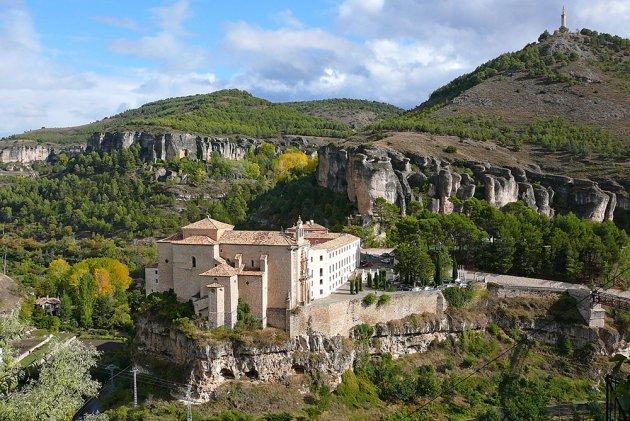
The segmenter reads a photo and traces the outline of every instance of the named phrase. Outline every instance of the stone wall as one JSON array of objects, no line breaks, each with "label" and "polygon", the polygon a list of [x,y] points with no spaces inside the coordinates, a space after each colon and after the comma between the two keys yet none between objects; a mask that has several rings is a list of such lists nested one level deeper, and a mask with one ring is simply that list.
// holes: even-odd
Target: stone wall
[{"label": "stone wall", "polygon": [[290,336],[305,334],[309,332],[317,332],[332,336],[336,335],[349,336],[353,327],[362,323],[373,325],[407,317],[413,314],[436,314],[441,315],[446,310],[447,304],[441,292],[437,291],[423,291],[419,292],[402,292],[388,293],[392,300],[387,304],[378,308],[376,304],[366,307],[359,298],[340,300],[335,302],[331,299],[323,299],[304,307],[300,307],[292,313],[290,320]]}]

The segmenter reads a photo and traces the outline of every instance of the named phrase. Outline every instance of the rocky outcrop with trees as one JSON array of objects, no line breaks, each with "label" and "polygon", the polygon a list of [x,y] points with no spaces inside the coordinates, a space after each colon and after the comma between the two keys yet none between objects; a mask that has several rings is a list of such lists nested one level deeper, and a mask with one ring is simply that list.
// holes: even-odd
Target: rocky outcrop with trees
[{"label": "rocky outcrop with trees", "polygon": [[484,199],[498,208],[520,200],[540,213],[551,216],[557,213],[572,212],[583,218],[599,222],[612,220],[617,204],[628,204],[627,193],[621,187],[612,191],[606,190],[595,181],[579,179],[563,176],[547,174],[535,169],[511,168],[500,167],[487,162],[446,160],[439,158],[411,153],[404,154],[395,150],[367,145],[353,146],[345,148],[330,144],[319,149],[318,183],[337,192],[346,192],[350,200],[356,203],[360,214],[374,214],[373,204],[376,198],[383,198],[399,207],[403,214],[411,201],[419,201],[431,211],[449,213],[461,210],[461,203],[473,197]]}]

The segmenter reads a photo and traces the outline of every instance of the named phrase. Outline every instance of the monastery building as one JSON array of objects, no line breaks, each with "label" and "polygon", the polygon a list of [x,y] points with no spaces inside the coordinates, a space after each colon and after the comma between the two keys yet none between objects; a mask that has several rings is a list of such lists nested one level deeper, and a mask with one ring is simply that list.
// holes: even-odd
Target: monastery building
[{"label": "monastery building", "polygon": [[286,330],[291,310],[327,296],[348,280],[349,275],[356,269],[360,259],[360,239],[350,234],[331,233],[324,227],[311,221],[304,223],[299,218],[295,226],[285,231],[244,231],[234,230],[232,225],[208,218],[183,227],[179,233],[158,242],[158,268],[146,268],[146,293],[163,292],[172,289],[181,301],[192,300],[197,315],[208,319],[210,328],[222,326],[233,327],[237,320],[237,305],[239,299],[250,306],[251,311],[262,323],[263,327],[270,326]]}]

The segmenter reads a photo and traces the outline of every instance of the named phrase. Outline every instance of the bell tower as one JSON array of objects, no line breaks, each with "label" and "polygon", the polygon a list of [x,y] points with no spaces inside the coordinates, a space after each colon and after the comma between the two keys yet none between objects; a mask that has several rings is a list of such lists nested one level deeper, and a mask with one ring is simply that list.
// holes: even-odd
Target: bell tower
[{"label": "bell tower", "polygon": [[568,29],[567,22],[567,16],[565,11],[565,7],[563,6],[561,17],[561,22],[560,29]]}]

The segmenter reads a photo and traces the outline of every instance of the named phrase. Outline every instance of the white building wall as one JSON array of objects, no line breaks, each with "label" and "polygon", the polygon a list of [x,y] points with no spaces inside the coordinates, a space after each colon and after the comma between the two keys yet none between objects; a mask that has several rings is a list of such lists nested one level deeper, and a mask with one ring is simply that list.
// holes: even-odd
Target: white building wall
[{"label": "white building wall", "polygon": [[328,264],[328,252],[324,249],[311,249],[309,257],[309,268],[311,271],[311,295],[312,299],[322,298],[330,294],[329,287]]},{"label": "white building wall", "polygon": [[313,258],[308,260],[312,268],[312,285],[311,290],[313,299],[323,298],[331,294],[335,290],[348,281],[349,276],[358,266],[360,259],[360,241],[358,238],[356,241],[333,250],[327,250],[323,248],[319,248],[311,249],[311,256]]}]

